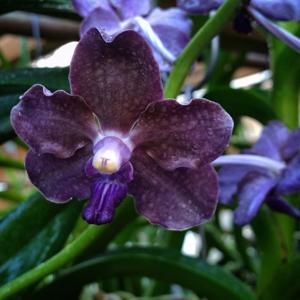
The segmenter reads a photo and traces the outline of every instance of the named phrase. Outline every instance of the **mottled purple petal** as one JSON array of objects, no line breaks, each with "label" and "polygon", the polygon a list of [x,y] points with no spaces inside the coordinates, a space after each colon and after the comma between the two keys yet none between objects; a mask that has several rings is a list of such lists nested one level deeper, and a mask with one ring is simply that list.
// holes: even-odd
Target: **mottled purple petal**
[{"label": "mottled purple petal", "polygon": [[278,185],[276,189],[276,192],[281,195],[288,194],[300,191],[300,154],[299,154],[293,158],[289,163],[287,167],[283,172],[279,181]]},{"label": "mottled purple petal", "polygon": [[97,136],[98,130],[94,116],[83,100],[77,96],[70,95],[63,91],[57,91],[52,93],[44,87],[40,85],[33,85],[21,98],[20,103],[13,108],[11,112],[11,123],[17,134],[32,148],[37,152],[42,153],[50,153],[60,158],[64,158],[72,156],[76,150],[83,147]]},{"label": "mottled purple petal", "polygon": [[203,99],[197,99],[192,101],[189,105],[181,105],[174,100],[165,100],[150,104],[146,110],[140,117],[130,134],[130,139],[134,145],[141,145],[147,152],[152,157],[164,168],[171,170],[180,167],[192,167],[205,165],[215,159],[222,153],[229,142],[233,126],[232,119],[223,109],[219,104]]},{"label": "mottled purple petal", "polygon": [[247,153],[265,156],[271,158],[275,160],[282,161],[282,150],[290,134],[288,128],[278,121],[272,121],[264,128],[262,133],[259,139],[255,145],[249,150],[245,151]]},{"label": "mottled purple petal", "polygon": [[127,19],[132,18],[136,16],[142,16],[148,14],[150,10],[152,7],[152,1],[150,0],[110,0],[112,4],[116,9],[122,17],[123,19]]},{"label": "mottled purple petal", "polygon": [[223,2],[223,0],[177,0],[177,6],[178,6],[183,9],[190,13],[199,14],[206,14],[213,10],[217,9]]},{"label": "mottled purple petal", "polygon": [[157,101],[162,99],[162,88],[158,66],[154,59],[149,46],[139,34],[133,31],[126,31],[121,33],[111,42],[106,42],[97,29],[91,29],[84,36],[79,43],[75,51],[72,61],[70,71],[70,80],[73,93],[82,96],[95,113],[97,114],[100,120],[101,128],[105,131],[117,131],[124,134],[128,132],[133,123],[150,102]]},{"label": "mottled purple petal", "polygon": [[286,30],[280,27],[266,18],[261,13],[256,10],[252,8],[249,8],[249,10],[252,15],[258,23],[264,27],[272,34],[276,37],[281,40],[291,48],[297,52],[300,52],[300,39]]},{"label": "mottled purple petal", "polygon": [[129,185],[129,193],[135,197],[138,212],[154,224],[158,224],[170,229],[174,229],[181,230],[198,225],[211,218],[214,212],[217,201],[217,195],[218,187],[216,174],[213,168],[209,165],[204,166],[200,169],[179,168],[171,172],[167,171],[159,166],[151,157],[141,151],[137,151],[132,160],[134,168],[134,179]]},{"label": "mottled purple petal", "polygon": [[257,171],[263,174],[267,171],[256,167],[244,165],[229,165],[221,168],[218,173],[220,190],[219,195],[219,199],[220,203],[225,204],[232,204],[234,200],[234,196],[238,191],[238,187],[240,183],[243,179],[248,173],[253,171]]},{"label": "mottled purple petal", "polygon": [[234,213],[234,220],[236,224],[240,225],[244,225],[249,223],[256,215],[259,209],[265,200],[267,195],[270,191],[276,184],[276,179],[268,176],[263,175],[257,172],[251,172],[244,178],[240,189],[238,193],[238,206]]},{"label": "mottled purple petal", "polygon": [[72,197],[76,197],[82,199],[88,198],[90,195],[90,191],[91,183],[85,174],[85,165],[92,153],[92,145],[88,145],[81,149],[77,150],[75,154],[71,157],[66,159],[60,159],[51,154],[38,154],[31,150],[28,153],[26,159],[26,168],[30,180],[45,196],[50,201],[59,203],[69,201]]},{"label": "mottled purple petal", "polygon": [[259,11],[266,16],[277,20],[287,21],[292,20],[300,20],[300,5],[299,0],[251,0],[251,6],[258,10]]},{"label": "mottled purple petal", "polygon": [[107,9],[111,9],[110,6],[109,0],[72,0],[72,4],[74,8],[81,16],[85,17],[89,15],[95,8],[100,7]]},{"label": "mottled purple petal", "polygon": [[120,171],[114,174],[107,176],[103,176],[99,177],[94,181],[92,189],[92,194],[91,198],[88,203],[84,209],[83,213],[83,217],[88,223],[93,224],[102,224],[111,222],[114,216],[117,207],[126,196],[128,188],[127,183],[131,181],[133,177],[133,169],[131,164],[127,163]]},{"label": "mottled purple petal", "polygon": [[293,157],[298,153],[300,153],[300,128],[299,128],[291,132],[289,137],[287,140],[283,149],[283,155],[285,160],[289,160]]},{"label": "mottled purple petal", "polygon": [[275,211],[282,213],[287,214],[291,216],[296,218],[300,218],[300,213],[299,209],[296,208],[290,204],[285,200],[278,196],[275,195],[271,197],[268,197],[267,203],[270,208]]},{"label": "mottled purple petal", "polygon": [[101,7],[99,7],[95,9],[82,21],[80,29],[80,33],[81,37],[90,29],[92,28],[96,28],[101,31],[104,31],[106,34],[113,35],[117,33],[121,30],[121,26],[120,23],[121,21],[114,11],[112,9],[108,9],[108,10]]}]

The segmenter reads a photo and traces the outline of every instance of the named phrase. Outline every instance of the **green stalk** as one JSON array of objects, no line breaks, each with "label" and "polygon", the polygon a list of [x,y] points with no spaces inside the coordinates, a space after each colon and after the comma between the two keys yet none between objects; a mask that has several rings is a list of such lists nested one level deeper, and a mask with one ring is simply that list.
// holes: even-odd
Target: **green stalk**
[{"label": "green stalk", "polygon": [[179,93],[185,79],[193,63],[197,58],[199,54],[209,44],[212,39],[222,31],[224,27],[233,17],[240,6],[243,0],[227,0],[218,10],[215,15],[208,19],[208,21],[204,24],[191,40],[176,61],[173,67],[173,69],[166,83],[165,90],[165,98],[172,98],[176,97]]},{"label": "green stalk", "polygon": [[97,225],[90,225],[83,231],[79,237],[69,244],[58,253],[35,268],[25,273],[14,280],[4,285],[0,289],[0,299],[3,300],[17,293],[42,279],[46,276],[54,272],[68,263],[72,262],[76,258],[78,257],[91,246],[96,243],[98,247],[103,246],[103,243],[108,244],[107,232],[110,232],[112,239],[126,225],[134,220],[136,216],[132,203],[132,199],[126,199],[125,203],[117,210],[117,215],[112,223],[99,226]]},{"label": "green stalk", "polygon": [[0,167],[12,168],[15,169],[24,170],[25,168],[24,163],[20,161],[12,159],[7,158],[0,156]]}]

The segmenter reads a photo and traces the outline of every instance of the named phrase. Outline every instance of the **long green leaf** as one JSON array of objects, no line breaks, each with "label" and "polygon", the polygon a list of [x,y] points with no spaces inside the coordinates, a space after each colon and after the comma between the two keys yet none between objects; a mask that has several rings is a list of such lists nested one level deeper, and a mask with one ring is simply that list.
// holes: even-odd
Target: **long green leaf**
[{"label": "long green leaf", "polygon": [[58,276],[57,280],[45,289],[40,291],[35,299],[65,299],[66,295],[70,298],[74,299],[82,286],[87,283],[97,280],[123,276],[147,276],[170,284],[177,283],[196,292],[201,297],[205,297],[211,300],[229,299],[232,300],[246,300],[255,299],[253,293],[249,287],[229,273],[218,267],[210,265],[197,259],[184,256],[177,252],[173,252],[169,249],[149,248],[130,248],[107,253],[103,255],[62,271]]},{"label": "long green leaf", "polygon": [[205,98],[215,101],[221,104],[234,119],[238,119],[242,116],[248,116],[253,118],[263,123],[266,123],[271,120],[278,118],[272,107],[267,100],[266,97],[262,97],[260,93],[248,90],[237,89],[233,89],[226,87],[222,87],[218,88],[214,88],[208,91]]},{"label": "long green leaf", "polygon": [[59,251],[64,244],[78,217],[82,204],[76,200],[66,205],[59,205],[48,202],[39,194],[35,194],[22,203],[14,210],[1,220],[0,225],[0,243],[1,247],[0,256],[0,285],[13,279],[39,264]]}]

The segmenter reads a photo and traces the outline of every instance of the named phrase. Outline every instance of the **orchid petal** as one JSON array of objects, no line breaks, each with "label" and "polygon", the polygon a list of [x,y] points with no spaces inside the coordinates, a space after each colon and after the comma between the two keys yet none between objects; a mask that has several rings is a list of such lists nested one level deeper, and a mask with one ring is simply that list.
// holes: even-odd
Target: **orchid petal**
[{"label": "orchid petal", "polygon": [[138,212],[154,224],[158,224],[164,227],[171,229],[183,230],[200,224],[211,218],[214,213],[217,201],[217,195],[218,187],[216,174],[213,168],[209,164],[199,169],[180,168],[170,172],[160,167],[152,158],[142,151],[135,151],[132,161],[134,169],[134,179],[129,185],[129,191],[135,198]]},{"label": "orchid petal", "polygon": [[219,104],[203,99],[201,100],[194,100],[188,105],[181,105],[174,100],[165,100],[150,104],[141,116],[130,133],[130,139],[134,146],[142,146],[147,152],[153,158],[164,168],[171,170],[181,167],[191,167],[202,166],[207,164],[215,159],[222,153],[229,142],[233,126],[232,119],[223,109]]},{"label": "orchid petal", "polygon": [[300,154],[299,154],[293,158],[289,163],[287,167],[283,172],[275,192],[281,195],[288,194],[300,191]]},{"label": "orchid petal", "polygon": [[248,9],[249,11],[258,23],[265,28],[273,35],[284,42],[286,44],[291,48],[297,52],[300,52],[300,38],[297,37],[286,30],[278,26],[274,23],[269,20],[256,10],[250,7]]},{"label": "orchid petal", "polygon": [[190,13],[195,14],[206,14],[213,10],[217,9],[224,1],[222,0],[177,0],[177,6],[178,6],[183,9]]},{"label": "orchid petal", "polygon": [[60,158],[66,158],[72,156],[77,149],[81,148],[93,140],[97,136],[98,132],[94,116],[86,104],[80,97],[71,95],[63,91],[57,91],[52,93],[44,87],[40,85],[34,85],[21,97],[21,101],[11,110],[11,123],[17,134],[33,149],[39,153],[50,153]]},{"label": "orchid petal", "polygon": [[255,145],[249,150],[244,152],[247,153],[265,156],[273,159],[278,161],[282,161],[282,150],[290,134],[288,128],[278,121],[272,121],[264,128],[262,133],[259,139]]},{"label": "orchid petal", "polygon": [[110,35],[114,35],[115,34],[121,30],[120,19],[112,9],[107,9],[100,7],[98,7],[93,10],[83,21],[80,28],[80,32],[81,38],[89,29],[93,28],[97,28],[99,31],[103,31],[106,33]]},{"label": "orchid petal", "polygon": [[270,208],[275,211],[282,213],[287,214],[291,216],[296,218],[300,218],[300,210],[294,207],[285,200],[278,196],[271,196],[273,197],[269,197],[267,203]]},{"label": "orchid petal", "polygon": [[121,17],[126,20],[127,19],[132,18],[136,16],[140,16],[147,15],[152,7],[152,1],[150,0],[110,0],[111,4],[115,7]]},{"label": "orchid petal", "polygon": [[287,21],[292,20],[300,20],[300,8],[299,1],[297,0],[251,0],[251,4],[250,5],[267,17],[277,20]]},{"label": "orchid petal", "polygon": [[256,215],[259,209],[265,200],[267,195],[270,191],[276,184],[276,180],[269,176],[263,175],[257,172],[251,172],[245,177],[241,183],[240,189],[238,193],[239,197],[238,199],[239,201],[238,206],[234,213],[234,220],[236,224],[240,225],[244,225],[249,223]]},{"label": "orchid petal", "polygon": [[137,33],[133,31],[125,31],[121,33],[112,41],[105,41],[97,29],[91,29],[83,36],[76,49],[71,63],[70,72],[70,79],[72,91],[74,94],[82,96],[99,118],[101,127],[105,131],[116,131],[126,135],[133,123],[150,102],[157,101],[162,98],[162,87],[159,72],[159,68],[152,55],[151,50],[143,38]]},{"label": "orchid petal", "polygon": [[69,201],[72,197],[76,197],[82,199],[88,198],[90,195],[91,180],[85,175],[85,166],[87,161],[92,154],[92,145],[87,145],[87,146],[76,151],[76,152],[72,157],[64,159],[60,159],[51,154],[39,154],[31,150],[27,153],[26,162],[26,168],[30,180],[45,196],[50,201],[60,203]]},{"label": "orchid petal", "polygon": [[89,15],[95,8],[100,7],[101,7],[107,10],[110,10],[110,5],[109,0],[72,0],[72,4],[75,10],[83,17],[85,17]]}]

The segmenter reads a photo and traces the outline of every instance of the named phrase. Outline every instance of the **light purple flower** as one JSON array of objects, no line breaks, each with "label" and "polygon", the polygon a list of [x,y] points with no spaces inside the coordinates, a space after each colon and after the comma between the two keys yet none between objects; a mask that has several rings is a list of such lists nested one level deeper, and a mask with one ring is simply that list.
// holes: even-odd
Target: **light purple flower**
[{"label": "light purple flower", "polygon": [[73,197],[90,199],[82,214],[88,223],[100,224],[110,222],[118,205],[128,193],[134,196],[138,212],[152,223],[173,229],[182,229],[197,225],[212,217],[218,197],[218,185],[215,171],[209,163],[220,155],[228,143],[233,125],[231,117],[216,103],[202,99],[193,100],[189,106],[180,105],[174,100],[163,99],[163,93],[157,64],[148,45],[142,37],[134,31],[123,31],[112,40],[108,40],[95,28],[88,31],[83,37],[76,48],[71,64],[69,77],[71,88],[71,94],[61,91],[51,92],[41,85],[34,85],[21,98],[21,102],[11,111],[11,122],[16,132],[30,147],[26,160],[26,168],[31,182],[51,201],[61,203],[69,201]]},{"label": "light purple flower", "polygon": [[[258,23],[266,29],[273,35],[280,39],[295,51],[300,52],[300,39],[274,23],[269,19],[280,21],[285,21],[300,20],[300,6],[298,0],[250,0],[248,5],[245,5],[245,10],[238,14],[234,23],[235,27],[238,31],[247,33],[252,30],[250,22],[252,17]],[[224,0],[177,0],[178,6],[190,13],[197,14],[206,14],[216,9],[223,4]]]},{"label": "light purple flower", "polygon": [[72,2],[75,9],[84,19],[82,23],[80,31],[82,35],[90,29],[94,27],[110,35],[115,35],[125,29],[132,29],[138,31],[148,41],[152,48],[156,59],[159,64],[161,71],[169,71],[173,63],[189,40],[191,31],[192,23],[184,11],[178,8],[162,9],[153,7],[151,0],[88,0],[73,0]]},{"label": "light purple flower", "polygon": [[[234,201],[234,195],[238,194],[238,206],[234,214],[236,224],[243,225],[248,223],[254,218],[262,204],[266,203],[273,209],[279,212],[285,213],[300,219],[300,211],[289,204],[283,197],[292,193],[300,191],[300,129],[291,132],[281,123],[277,121],[272,121],[265,127],[261,136],[257,143],[249,150],[245,151],[240,158],[244,157],[242,164],[230,164],[222,167],[219,172],[220,188],[220,202],[224,204],[232,204]],[[249,154],[262,158],[266,157],[274,164],[275,168],[267,167],[267,164],[259,166],[259,164],[253,165],[247,158]]]}]

